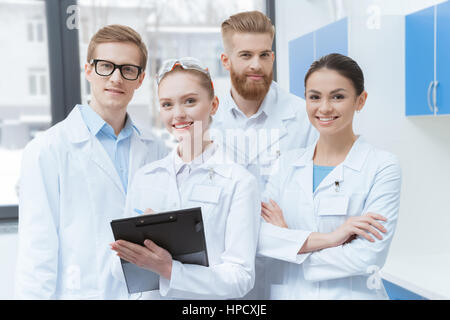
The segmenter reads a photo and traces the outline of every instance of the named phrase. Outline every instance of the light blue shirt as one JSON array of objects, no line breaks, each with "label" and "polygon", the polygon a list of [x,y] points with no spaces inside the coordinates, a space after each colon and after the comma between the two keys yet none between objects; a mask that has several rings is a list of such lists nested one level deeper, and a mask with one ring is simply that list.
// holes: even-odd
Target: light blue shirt
[{"label": "light blue shirt", "polygon": [[314,165],[313,168],[313,193],[327,175],[336,167],[332,166],[324,166]]},{"label": "light blue shirt", "polygon": [[84,105],[77,105],[80,109],[82,117],[90,132],[99,140],[113,163],[120,178],[126,194],[127,190],[129,167],[129,160],[131,140],[131,136],[134,128],[138,131],[138,130],[133,124],[128,114],[125,125],[117,137],[115,134],[114,129],[99,116],[90,106]]}]

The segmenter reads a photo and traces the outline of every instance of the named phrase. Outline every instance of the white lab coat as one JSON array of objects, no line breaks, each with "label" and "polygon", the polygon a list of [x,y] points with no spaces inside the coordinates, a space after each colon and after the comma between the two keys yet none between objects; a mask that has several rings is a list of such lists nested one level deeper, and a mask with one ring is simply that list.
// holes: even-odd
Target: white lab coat
[{"label": "white lab coat", "polygon": [[[264,222],[261,227],[257,254],[276,259],[275,267],[266,279],[270,284],[270,299],[386,299],[387,295],[376,271],[383,267],[397,222],[399,207],[401,179],[400,167],[395,156],[387,152],[375,148],[359,137],[344,161],[339,165],[324,179],[313,194],[313,158],[315,145],[302,149],[294,150],[280,159],[281,172],[271,178],[263,195],[265,202],[270,198],[280,205],[289,229],[278,227]],[[348,244],[304,254],[297,254],[311,232],[329,233],[333,231],[351,216],[360,216],[368,212],[378,213],[386,217],[388,222],[382,222],[388,233],[381,233],[383,240],[376,239],[373,243],[359,236]],[[339,181],[339,188],[337,192],[335,181]],[[349,206],[344,205],[347,197]]]},{"label": "white lab coat", "polygon": [[[280,155],[295,148],[304,148],[314,143],[318,139],[318,134],[315,128],[311,126],[306,111],[306,106],[304,100],[282,89],[276,82],[272,82],[269,90],[260,107],[266,113],[267,117],[263,123],[257,123],[246,128],[240,128],[232,113],[232,107],[237,108],[229,90],[224,97],[220,97],[220,103],[218,111],[214,117],[211,127],[211,135],[217,143],[227,144],[227,150],[231,150],[230,158],[245,167],[258,178],[259,185],[262,191],[270,175],[277,173],[279,169],[276,161]],[[248,141],[240,139],[246,136]]]},{"label": "white lab coat", "polygon": [[[209,263],[209,267],[183,263],[173,260],[171,279],[160,278],[160,290],[142,294],[144,299],[176,298],[189,299],[225,299],[242,297],[254,286],[254,263],[260,223],[260,196],[256,179],[245,169],[227,159],[221,147],[215,144],[217,149],[208,160],[193,169],[189,176],[184,180],[182,186],[178,189],[174,166],[175,149],[165,158],[147,165],[140,169],[136,174],[127,197],[126,215],[135,216],[134,207],[143,210],[150,208],[157,212],[186,208],[201,207]],[[117,258],[112,268],[113,274],[124,282],[124,277]],[[211,167],[214,173],[210,179]],[[202,188],[202,192],[197,192],[198,187]]]},{"label": "white lab coat", "polygon": [[[19,220],[19,244],[15,288],[15,297],[19,299],[129,299],[126,286],[112,277],[110,273],[110,264],[113,257],[109,244],[114,241],[110,225],[110,220],[123,217],[126,195],[119,176],[112,162],[98,139],[90,133],[82,118],[79,108],[75,107],[65,120],[57,124],[30,142],[24,150],[20,181]],[[147,163],[162,158],[168,151],[161,142],[149,133],[138,133],[133,129],[130,146],[129,183],[137,169]]]},{"label": "white lab coat", "polygon": [[[218,111],[214,117],[211,127],[211,135],[215,141],[226,145],[231,158],[246,168],[257,178],[261,194],[270,176],[279,172],[278,160],[279,156],[295,148],[304,148],[314,143],[318,137],[316,129],[311,125],[306,112],[306,105],[304,100],[282,89],[277,83],[273,81],[268,92],[259,109],[263,109],[267,116],[266,120],[262,124],[258,122],[254,125],[244,129],[240,128],[232,113],[232,108],[237,108],[229,89],[225,96],[221,97]],[[244,299],[267,299],[268,288],[264,286],[263,280],[266,269],[272,269],[271,262],[263,257],[256,257],[256,283],[254,289]],[[247,136],[247,141],[242,139]]]}]

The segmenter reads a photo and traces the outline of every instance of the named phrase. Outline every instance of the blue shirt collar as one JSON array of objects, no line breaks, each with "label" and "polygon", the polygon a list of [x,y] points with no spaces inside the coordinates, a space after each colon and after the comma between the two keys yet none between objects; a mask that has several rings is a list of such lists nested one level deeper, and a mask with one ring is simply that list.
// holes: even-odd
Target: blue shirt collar
[{"label": "blue shirt collar", "polygon": [[126,122],[124,127],[121,131],[117,137],[116,136],[112,127],[107,123],[88,105],[79,105],[80,111],[83,119],[86,125],[91,133],[96,136],[100,132],[112,138],[116,139],[124,139],[130,137],[132,133],[133,128],[140,134],[139,130],[135,127],[129,115],[126,115]]}]

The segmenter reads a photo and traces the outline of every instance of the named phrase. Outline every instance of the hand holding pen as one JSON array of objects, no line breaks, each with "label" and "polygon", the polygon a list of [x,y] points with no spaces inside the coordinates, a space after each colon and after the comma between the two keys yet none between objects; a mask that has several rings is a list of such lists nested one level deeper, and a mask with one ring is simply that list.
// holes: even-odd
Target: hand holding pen
[{"label": "hand holding pen", "polygon": [[149,208],[145,209],[145,211],[143,211],[137,208],[135,208],[134,211],[135,212],[139,214],[151,214],[155,213],[155,211]]}]

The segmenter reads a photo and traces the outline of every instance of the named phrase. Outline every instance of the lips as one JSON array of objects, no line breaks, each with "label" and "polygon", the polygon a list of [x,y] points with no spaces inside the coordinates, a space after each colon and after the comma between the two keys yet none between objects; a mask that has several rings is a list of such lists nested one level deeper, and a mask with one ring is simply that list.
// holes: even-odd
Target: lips
[{"label": "lips", "polygon": [[172,125],[173,128],[177,130],[185,130],[190,128],[193,123],[194,122],[183,122],[181,123],[176,123]]},{"label": "lips", "polygon": [[316,119],[320,122],[318,123],[325,125],[332,123],[335,120],[339,118],[339,116],[333,116],[321,117],[317,117],[316,115]]},{"label": "lips", "polygon": [[253,80],[262,80],[264,77],[264,75],[260,74],[248,74],[247,77]]},{"label": "lips", "polygon": [[111,94],[116,95],[120,95],[125,93],[124,91],[118,88],[105,88],[105,91]]}]

